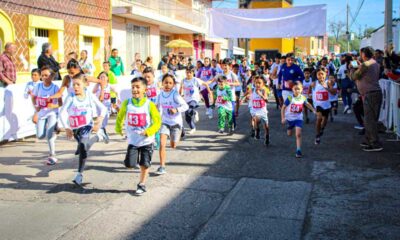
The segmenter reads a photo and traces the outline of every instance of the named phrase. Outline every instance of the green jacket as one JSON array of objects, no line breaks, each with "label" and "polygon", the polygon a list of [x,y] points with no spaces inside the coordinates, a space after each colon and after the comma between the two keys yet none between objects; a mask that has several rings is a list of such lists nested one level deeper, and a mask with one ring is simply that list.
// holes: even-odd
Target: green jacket
[{"label": "green jacket", "polygon": [[[124,65],[122,61],[121,57],[116,57],[115,59],[112,55],[109,59],[110,65],[110,69],[115,75],[116,76],[120,76],[124,74]],[[119,64],[116,63],[119,61]]]}]

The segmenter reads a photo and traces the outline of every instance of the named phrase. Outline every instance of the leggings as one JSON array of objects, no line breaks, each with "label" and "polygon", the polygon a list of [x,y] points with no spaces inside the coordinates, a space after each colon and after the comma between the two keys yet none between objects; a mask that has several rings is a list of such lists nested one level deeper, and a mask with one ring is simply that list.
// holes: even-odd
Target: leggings
[{"label": "leggings", "polygon": [[225,128],[225,125],[227,125],[228,129],[231,129],[233,122],[233,115],[234,117],[233,111],[227,110],[227,109],[223,107],[219,107],[218,110],[218,127],[220,130]]},{"label": "leggings", "polygon": [[358,122],[361,126],[364,126],[364,122],[363,120],[364,114],[363,103],[361,97],[359,97],[356,101],[353,106],[353,111]]},{"label": "leggings", "polygon": [[89,126],[85,126],[78,129],[73,130],[74,136],[78,144],[79,154],[79,163],[78,170],[81,174],[82,173],[84,169],[87,157],[87,154],[91,147],[94,143],[99,141],[99,138],[97,134],[94,134],[92,137],[91,134],[92,126],[88,125]]},{"label": "leggings", "polygon": [[350,89],[342,89],[342,97],[343,103],[346,107],[347,106],[351,107],[352,105],[352,101],[351,94],[352,96],[351,90],[349,93],[348,90]]},{"label": "leggings", "polygon": [[48,116],[39,119],[36,126],[37,133],[36,134],[38,139],[44,139],[46,136],[49,148],[49,155],[51,156],[55,156],[55,145],[56,135],[54,132],[57,122],[57,115],[55,114],[48,114]]},{"label": "leggings", "polygon": [[185,112],[185,119],[187,123],[191,129],[195,129],[196,128],[194,120],[195,116],[194,116],[196,113],[194,109],[198,107],[198,105],[196,101],[192,100],[187,103],[189,105],[189,109]]},{"label": "leggings", "polygon": [[205,103],[206,108],[209,108],[210,107],[209,96],[207,89],[203,89],[201,92],[202,95]]}]

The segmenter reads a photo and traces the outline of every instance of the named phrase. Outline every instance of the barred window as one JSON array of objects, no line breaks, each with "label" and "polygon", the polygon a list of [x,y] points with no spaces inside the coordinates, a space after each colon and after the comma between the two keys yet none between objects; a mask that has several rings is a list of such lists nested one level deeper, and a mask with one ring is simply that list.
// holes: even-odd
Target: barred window
[{"label": "barred window", "polygon": [[48,38],[49,36],[49,30],[45,29],[35,28],[35,36],[38,37],[43,37]]}]

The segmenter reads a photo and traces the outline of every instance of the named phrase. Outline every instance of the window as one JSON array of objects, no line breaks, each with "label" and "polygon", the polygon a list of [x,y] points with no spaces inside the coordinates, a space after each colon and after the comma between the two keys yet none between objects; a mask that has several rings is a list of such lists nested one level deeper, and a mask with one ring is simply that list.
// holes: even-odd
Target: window
[{"label": "window", "polygon": [[93,57],[94,52],[93,47],[93,39],[92,37],[84,36],[83,39],[83,46],[82,50],[86,50],[87,52],[87,54],[89,62],[93,62],[93,59],[94,55]]},{"label": "window", "polygon": [[[35,28],[35,43],[36,41],[35,48],[36,58],[37,58],[41,55],[42,51],[42,45],[45,43],[49,43],[49,30],[45,29],[37,28]],[[53,51],[53,55],[55,55],[54,53]]]},{"label": "window", "polygon": [[38,37],[48,38],[49,36],[49,30],[45,29],[35,28],[35,36]]},{"label": "window", "polygon": [[311,49],[314,49],[314,40],[311,40]]},{"label": "window", "polygon": [[126,40],[127,48],[127,66],[130,66],[133,62],[135,53],[140,53],[142,60],[145,60],[149,54],[149,27],[139,26],[134,25],[128,22],[127,27],[127,42]]},{"label": "window", "polygon": [[170,41],[170,36],[162,35],[160,35],[160,53],[161,57],[167,54],[167,52],[171,51],[171,48],[168,48],[164,46]]}]

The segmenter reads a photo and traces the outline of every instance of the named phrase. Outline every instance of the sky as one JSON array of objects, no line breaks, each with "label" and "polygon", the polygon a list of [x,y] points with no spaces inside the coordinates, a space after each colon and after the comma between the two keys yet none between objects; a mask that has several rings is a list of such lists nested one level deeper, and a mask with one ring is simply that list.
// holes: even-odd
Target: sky
[{"label": "sky", "polygon": [[[364,2],[357,17],[355,22],[351,25],[351,31],[358,33],[361,26],[361,31],[363,31],[367,25],[367,27],[377,28],[383,25],[384,21],[384,16],[383,12],[384,10],[385,0],[364,0]],[[299,6],[321,4],[327,4],[327,24],[332,21],[341,21],[346,22],[346,4],[347,0],[327,0],[323,1],[319,0],[293,0],[295,6]],[[224,8],[237,8],[238,6],[237,0],[226,0],[222,1],[216,1],[213,3],[213,7]],[[400,0],[392,0],[393,4],[393,18],[400,18]],[[352,14],[355,15],[357,8],[361,4],[362,0],[348,0]],[[352,20],[350,16],[350,22],[351,24]],[[329,31],[328,27],[326,31]]]}]

